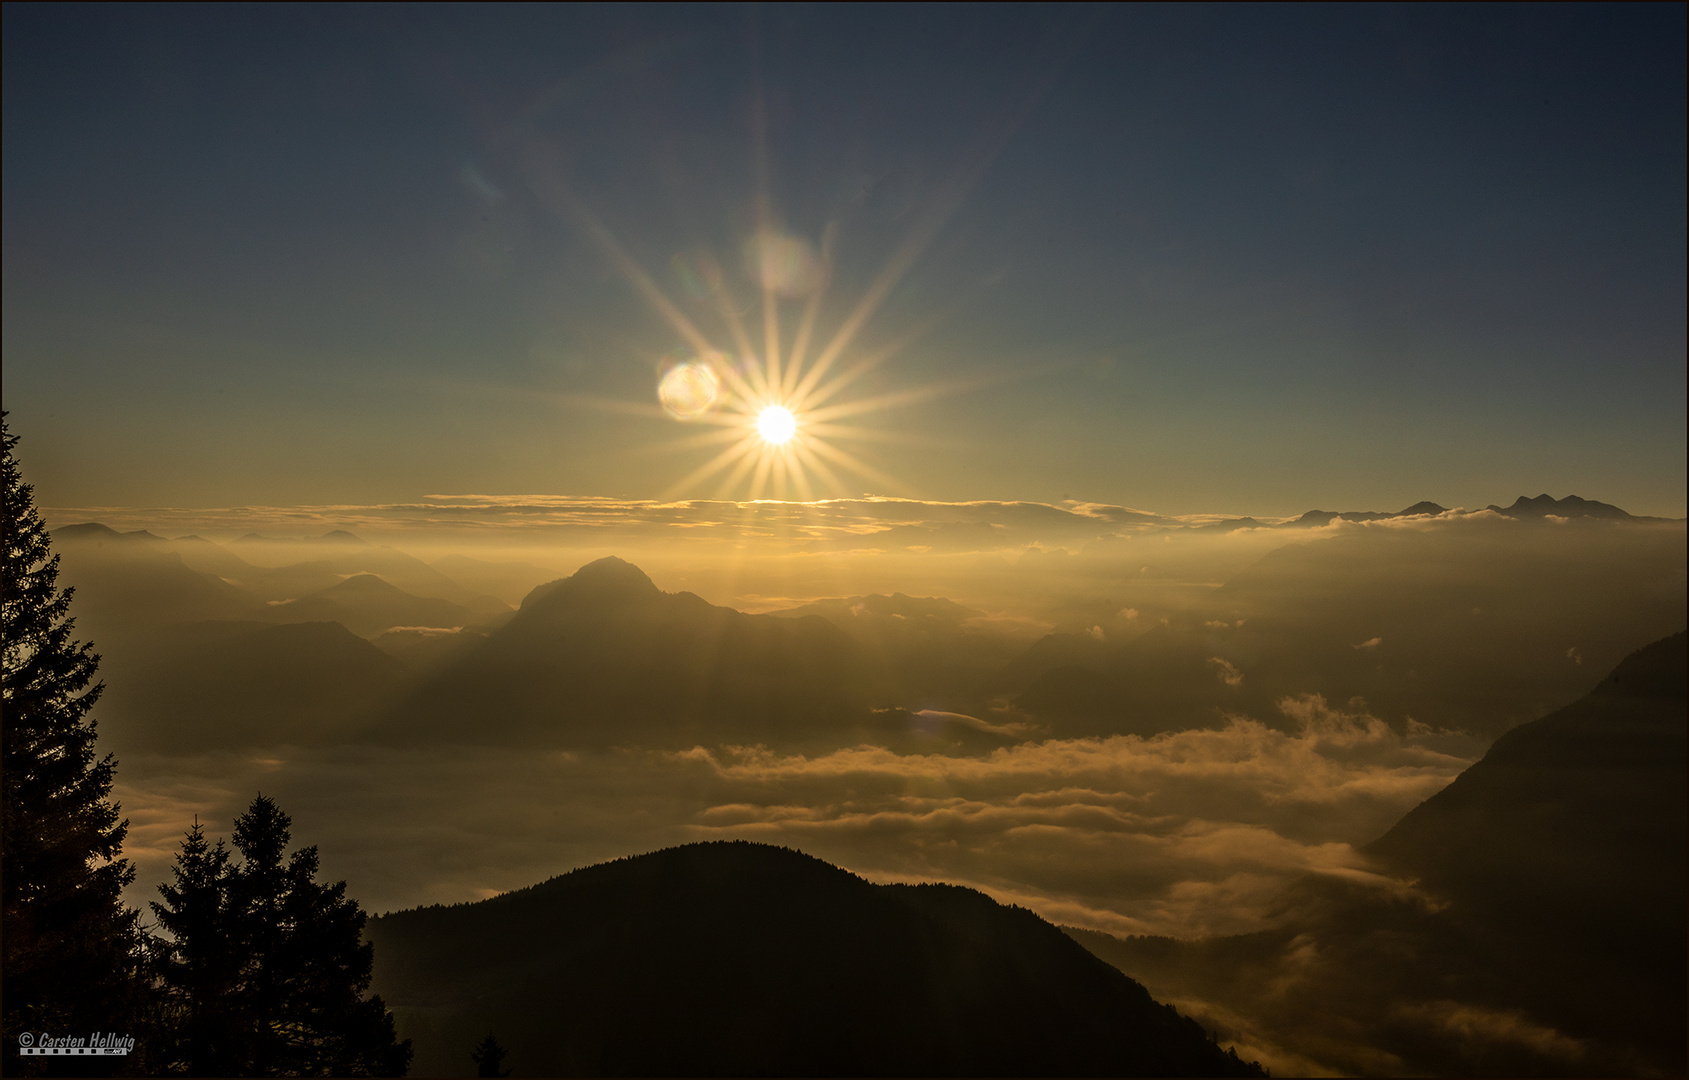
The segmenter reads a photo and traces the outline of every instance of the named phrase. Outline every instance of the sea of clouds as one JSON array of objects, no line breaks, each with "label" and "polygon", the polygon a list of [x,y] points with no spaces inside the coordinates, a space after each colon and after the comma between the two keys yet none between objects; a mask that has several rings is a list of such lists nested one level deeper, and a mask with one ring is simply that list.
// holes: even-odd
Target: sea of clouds
[{"label": "sea of clouds", "polygon": [[132,901],[150,898],[180,843],[182,822],[198,817],[212,835],[226,835],[235,815],[261,790],[295,818],[295,843],[319,845],[326,875],[348,879],[351,893],[372,912],[479,899],[602,860],[697,840],[743,838],[798,848],[878,881],[945,881],[970,885],[1059,921],[1114,932],[1190,937],[1243,932],[1270,924],[1283,883],[1311,871],[1391,888],[1356,850],[1449,781],[1481,753],[1479,743],[1445,733],[1399,733],[1363,711],[1344,710],[1313,695],[1281,701],[1291,732],[1239,715],[1219,729],[1020,744],[979,756],[903,754],[868,744],[809,757],[744,746],[547,754],[482,747],[395,749],[351,745],[181,757],[131,755],[123,761],[116,793],[132,826],[126,852],[139,868]]}]

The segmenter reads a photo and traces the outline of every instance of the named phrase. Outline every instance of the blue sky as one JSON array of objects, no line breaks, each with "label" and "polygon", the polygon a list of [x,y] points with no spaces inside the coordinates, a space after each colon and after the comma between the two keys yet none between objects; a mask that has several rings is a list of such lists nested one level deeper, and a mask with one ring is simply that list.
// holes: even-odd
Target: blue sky
[{"label": "blue sky", "polygon": [[[40,503],[50,506],[210,506],[411,500],[432,493],[653,497],[751,494],[728,468],[686,485],[718,448],[671,445],[703,431],[656,408],[658,378],[698,349],[628,278],[637,265],[712,346],[760,366],[763,322],[745,240],[760,230],[789,239],[825,267],[810,359],[878,280],[888,286],[837,367],[909,339],[832,400],[865,404],[830,444],[851,463],[805,474],[808,494],[1107,502],[1171,513],[1397,509],[1421,498],[1471,507],[1543,491],[1602,499],[1642,514],[1685,515],[1685,9],[1679,5],[1389,7],[429,7],[6,7],[4,18],[4,400]],[[788,352],[810,292],[780,300],[780,339]],[[710,295],[686,275],[713,257],[726,291]],[[751,327],[749,358],[720,316],[725,307]]]}]

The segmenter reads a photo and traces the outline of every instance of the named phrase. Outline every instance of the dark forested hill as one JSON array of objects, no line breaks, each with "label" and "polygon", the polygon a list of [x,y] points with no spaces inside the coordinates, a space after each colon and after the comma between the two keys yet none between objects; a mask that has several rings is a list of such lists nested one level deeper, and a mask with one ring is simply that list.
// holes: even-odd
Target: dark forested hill
[{"label": "dark forested hill", "polygon": [[595,866],[480,903],[404,911],[372,920],[367,933],[376,946],[376,989],[392,1007],[417,1050],[414,1071],[424,1076],[468,1072],[470,1049],[491,1030],[511,1052],[507,1064],[524,1075],[1261,1075],[1211,1042],[1198,1025],[1151,999],[1147,992],[1029,911],[1002,906],[972,890],[940,885],[875,885],[800,852],[742,841],[690,845]]}]

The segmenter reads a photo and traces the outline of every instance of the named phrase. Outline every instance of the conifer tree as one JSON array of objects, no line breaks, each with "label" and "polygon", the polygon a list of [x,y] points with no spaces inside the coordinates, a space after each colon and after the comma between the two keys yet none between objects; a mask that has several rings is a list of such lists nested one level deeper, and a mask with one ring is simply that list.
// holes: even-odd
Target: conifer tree
[{"label": "conifer tree", "polygon": [[172,934],[161,973],[179,1034],[171,1055],[175,1067],[192,1075],[403,1075],[411,1057],[410,1041],[398,1042],[392,1018],[379,996],[366,997],[373,966],[373,947],[361,940],[366,915],[346,894],[344,881],[326,886],[314,880],[320,866],[315,846],[287,854],[292,820],[262,794],[236,822],[232,841],[243,860],[235,863],[220,842],[210,846],[197,824],[184,840],[174,871],[175,885],[159,888],[165,902],[152,905],[161,926]]},{"label": "conifer tree", "polygon": [[128,827],[110,798],[115,763],[111,754],[96,760],[96,724],[90,713],[104,686],[94,680],[99,659],[89,643],[73,640],[72,589],[57,586],[58,561],[13,452],[19,438],[9,432],[0,413],[0,438],[3,442],[3,561],[0,603],[3,702],[0,706],[0,772],[4,782],[0,807],[0,962],[3,966],[5,1066],[14,1073],[26,1067],[16,1052],[20,1032],[85,1035],[95,1029],[123,1034],[134,1015],[142,938],[136,913],[121,904],[121,889],[134,878],[134,870],[119,854]]},{"label": "conifer tree", "polygon": [[508,1052],[490,1032],[471,1053],[471,1060],[477,1067],[477,1078],[505,1078],[512,1076],[512,1070],[500,1068]]},{"label": "conifer tree", "polygon": [[158,1062],[164,1070],[192,1075],[235,1075],[238,1058],[238,1023],[232,995],[240,977],[241,959],[229,943],[230,922],[226,899],[230,855],[222,841],[210,846],[196,817],[172,869],[175,884],[158,887],[166,902],[151,904],[159,925],[171,937],[158,943],[155,950],[169,1004],[163,1026],[169,1045],[158,1051]]}]

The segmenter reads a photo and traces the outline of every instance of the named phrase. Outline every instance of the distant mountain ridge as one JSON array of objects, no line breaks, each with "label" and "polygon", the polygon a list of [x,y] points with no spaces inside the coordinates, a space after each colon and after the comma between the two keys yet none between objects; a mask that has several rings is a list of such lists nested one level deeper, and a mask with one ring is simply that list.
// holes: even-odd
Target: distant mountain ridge
[{"label": "distant mountain ridge", "polygon": [[[1310,510],[1292,520],[1270,525],[1251,517],[1230,518],[1195,527],[1199,530],[1224,532],[1260,528],[1289,529],[1322,527],[1336,520],[1359,522],[1386,520],[1420,516],[1438,516],[1452,512],[1449,508],[1426,499],[1396,512]],[[1507,517],[1522,519],[1541,519],[1551,516],[1569,519],[1580,518],[1639,521],[1661,521],[1669,519],[1636,517],[1613,505],[1572,495],[1557,500],[1546,493],[1532,498],[1521,495],[1509,508],[1493,504],[1484,508]]]},{"label": "distant mountain ridge", "polygon": [[718,607],[689,592],[664,593],[637,567],[611,555],[586,565],[570,577],[535,588],[512,618],[435,674],[368,731],[376,741],[434,739],[453,741],[507,740],[536,745],[613,745],[649,739],[665,746],[745,739],[783,743],[836,735],[871,721],[867,673],[859,648],[841,630],[820,617],[779,618]]},{"label": "distant mountain ridge", "polygon": [[863,595],[819,600],[771,614],[781,618],[821,617],[840,629],[860,647],[873,670],[876,695],[886,701],[949,708],[978,708],[982,688],[995,688],[999,671],[1027,646],[979,624],[989,621],[978,611],[941,597],[914,597],[898,593]]},{"label": "distant mountain ridge", "polygon": [[593,866],[478,903],[402,911],[372,919],[366,933],[376,948],[375,984],[417,1050],[413,1070],[425,1076],[464,1069],[470,1048],[490,1029],[510,1051],[508,1063],[521,1075],[968,1075],[1261,1076],[1262,1071],[1217,1047],[1201,1029],[1029,911],[1002,906],[974,890],[942,885],[876,885],[801,852],[740,841],[720,841],[673,848]]},{"label": "distant mountain ridge", "polygon": [[1437,516],[1448,512],[1448,508],[1431,501],[1421,501],[1395,513],[1366,512],[1356,511],[1334,512],[1310,510],[1294,521],[1285,523],[1286,527],[1303,526],[1323,526],[1333,520],[1360,521],[1381,520],[1417,516]]},{"label": "distant mountain ridge", "polygon": [[130,543],[142,543],[150,541],[164,542],[165,538],[156,535],[144,529],[121,532],[98,522],[89,522],[64,526],[52,531],[54,542],[84,542],[103,543],[107,542]]},{"label": "distant mountain ridge", "polygon": [[241,544],[271,544],[280,542],[291,543],[308,543],[344,546],[370,546],[367,541],[344,529],[335,529],[316,537],[290,538],[284,540],[255,533],[247,533],[235,539],[232,543]]},{"label": "distant mountain ridge", "polygon": [[[326,590],[355,575],[376,575],[394,587],[423,600],[441,599],[466,609],[473,618],[483,619],[509,612],[509,606],[495,598],[467,589],[441,571],[395,548],[371,544],[341,529],[306,541],[279,541],[251,534],[234,541],[249,558],[195,535],[169,539],[141,529],[123,533],[96,522],[63,526],[52,533],[57,548],[73,559],[91,555],[108,559],[173,558],[190,569],[237,585],[263,601],[292,601]],[[266,555],[283,556],[280,564],[248,561]],[[293,561],[302,551],[309,556],[303,561]]]},{"label": "distant mountain ridge", "polygon": [[1586,517],[1622,520],[1632,520],[1632,515],[1613,505],[1570,495],[1558,500],[1545,493],[1533,498],[1521,496],[1510,506],[1505,508],[1492,504],[1487,509],[1514,518],[1540,518],[1552,515],[1565,518],[1582,518]]},{"label": "distant mountain ridge", "polygon": [[462,587],[439,571],[402,552],[333,534],[308,549],[285,545],[266,550],[257,540],[240,548],[249,555],[308,555],[307,561],[269,567],[248,561],[225,546],[192,536],[170,539],[142,530],[121,532],[91,521],[54,531],[66,582],[74,586],[77,630],[99,644],[107,690],[101,706],[102,736],[116,750],[179,750],[194,746],[223,748],[273,740],[311,742],[356,731],[409,684],[417,660],[448,652],[430,639],[513,612],[503,602]]},{"label": "distant mountain ridge", "polygon": [[460,628],[474,620],[472,613],[464,607],[443,599],[414,596],[374,574],[359,572],[329,587],[274,607],[275,615],[290,621],[337,621],[359,636],[372,637],[395,627]]},{"label": "distant mountain ridge", "polygon": [[343,732],[372,705],[387,698],[405,676],[404,664],[335,621],[302,621],[276,624],[248,621],[218,621],[177,625],[160,633],[155,657],[148,664],[112,681],[106,700],[129,722],[124,744],[150,750],[201,750],[240,745],[258,731],[268,740],[304,743]]},{"label": "distant mountain ridge", "polygon": [[[174,720],[213,705],[235,718],[271,712],[236,680],[210,694],[210,670],[161,655],[179,645],[197,654],[204,641],[173,626],[337,622],[405,664],[404,678],[377,680],[392,696],[373,702],[354,672],[373,661],[351,637],[270,638],[301,663],[308,651],[348,675],[338,692],[307,671],[301,683],[371,705],[343,733],[344,737],[561,746],[749,742],[817,752],[866,741],[902,752],[972,753],[1028,738],[1139,735],[1222,724],[1232,712],[1293,728],[1277,704],[1287,696],[1317,691],[1333,702],[1363,698],[1374,714],[1401,728],[1408,719],[1491,736],[1577,697],[1589,668],[1612,665],[1635,643],[1683,625],[1682,531],[1598,520],[1586,528],[1511,522],[1498,512],[1476,512],[1453,528],[1369,528],[1269,533],[1283,542],[1250,564],[1239,560],[1197,614],[1138,610],[1152,595],[1103,598],[1047,635],[1035,622],[982,614],[938,596],[872,595],[816,600],[790,611],[745,615],[686,593],[666,594],[633,565],[613,559],[563,579],[541,568],[458,560],[523,609],[457,584],[441,570],[393,548],[347,544],[241,545],[242,556],[202,538],[119,532],[94,522],[59,530],[67,583],[77,586],[77,624],[106,654],[108,738],[171,741]],[[236,722],[219,729],[223,740],[271,738],[267,724]],[[140,717],[128,712],[142,683],[157,691]],[[1141,592],[1138,583],[1112,582],[1106,591]],[[1142,566],[1146,582],[1165,568]],[[1146,565],[1160,556],[1140,545]]]}]

